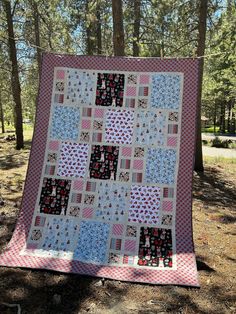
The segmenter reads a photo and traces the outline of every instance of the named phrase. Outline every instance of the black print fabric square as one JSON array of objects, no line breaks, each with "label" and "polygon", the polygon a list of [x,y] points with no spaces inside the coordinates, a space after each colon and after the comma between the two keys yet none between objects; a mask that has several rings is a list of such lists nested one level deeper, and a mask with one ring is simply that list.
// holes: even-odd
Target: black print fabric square
[{"label": "black print fabric square", "polygon": [[39,205],[40,203],[40,212],[43,213],[48,214],[61,215],[59,214],[65,215],[67,210],[69,195],[71,186],[71,182],[70,180],[66,180],[49,178],[44,178],[42,188]]},{"label": "black print fabric square", "polygon": [[107,180],[116,180],[117,167],[118,161],[119,147],[113,146],[107,146],[93,145],[91,154],[89,172],[90,170],[90,178],[93,178]]},{"label": "black print fabric square", "polygon": [[124,87],[124,74],[101,73],[100,73],[98,73],[97,81],[96,100],[96,105],[99,106],[105,106],[122,107],[123,103]]},{"label": "black print fabric square", "polygon": [[172,267],[172,238],[171,229],[164,229],[149,227],[141,227],[140,232],[139,253],[138,266],[168,267]]}]

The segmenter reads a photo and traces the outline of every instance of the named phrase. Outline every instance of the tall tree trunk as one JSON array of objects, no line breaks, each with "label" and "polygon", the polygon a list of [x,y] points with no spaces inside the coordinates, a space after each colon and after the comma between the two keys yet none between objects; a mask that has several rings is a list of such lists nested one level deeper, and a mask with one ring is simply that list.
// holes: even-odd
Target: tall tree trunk
[{"label": "tall tree trunk", "polygon": [[102,53],[102,36],[101,19],[101,5],[100,0],[97,0],[96,12],[97,26],[97,53],[100,54]]},{"label": "tall tree trunk", "polygon": [[92,34],[91,24],[89,18],[89,0],[86,0],[86,12],[85,16],[86,30],[86,53],[89,55],[93,55],[93,43],[91,38]]},{"label": "tall tree trunk", "polygon": [[41,68],[41,56],[40,39],[39,21],[38,7],[37,3],[35,0],[31,0],[31,4],[33,13],[33,18],[34,30],[35,36],[36,54],[38,66],[38,71],[40,74]]},{"label": "tall tree trunk", "polygon": [[124,36],[123,17],[122,2],[122,0],[112,0],[112,5],[113,25],[113,39],[114,55],[117,56],[123,56],[125,55]]},{"label": "tall tree trunk", "polygon": [[1,88],[0,91],[0,115],[1,123],[2,133],[5,133],[5,129],[4,124],[5,120],[4,122],[4,115],[2,103],[2,99]]},{"label": "tall tree trunk", "polygon": [[221,133],[225,133],[225,103],[223,102],[221,102],[220,113],[220,131]]},{"label": "tall tree trunk", "polygon": [[134,10],[134,22],[133,39],[133,56],[139,56],[140,50],[139,46],[140,34],[140,28],[141,10],[141,0],[133,0]]},{"label": "tall tree trunk", "polygon": [[[204,170],[203,164],[202,149],[201,123],[201,109],[202,87],[203,76],[204,62],[204,58],[200,58],[199,73],[199,88],[198,99],[197,122],[196,146],[195,161],[195,168],[194,166],[195,171],[203,172]],[[199,13],[198,36],[197,56],[203,56],[205,51],[206,28],[207,17],[208,1],[209,0],[199,0],[199,6],[200,4]]]},{"label": "tall tree trunk", "polygon": [[22,108],[21,97],[21,90],[19,78],[18,65],[16,48],[15,44],[13,24],[13,19],[11,11],[11,2],[7,0],[3,0],[4,8],[7,20],[8,41],[9,49],[9,53],[11,64],[11,81],[13,98],[15,103],[15,108],[14,106],[16,119],[15,125],[16,131],[16,149],[21,149],[24,147],[23,130]]}]

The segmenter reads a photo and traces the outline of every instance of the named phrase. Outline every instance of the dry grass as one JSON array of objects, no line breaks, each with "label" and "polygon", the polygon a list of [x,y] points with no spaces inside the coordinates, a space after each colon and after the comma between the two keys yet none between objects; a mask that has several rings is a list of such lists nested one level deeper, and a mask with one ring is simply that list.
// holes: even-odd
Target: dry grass
[{"label": "dry grass", "polygon": [[[205,175],[194,175],[194,188],[193,215],[194,237],[201,287],[200,289],[171,286],[156,286],[136,284],[107,280],[104,286],[94,285],[99,279],[76,275],[69,275],[46,271],[31,270],[11,268],[0,268],[0,303],[20,303],[23,313],[109,313],[182,313],[188,314],[202,313],[206,314],[211,313],[223,314],[236,313],[235,296],[235,246],[234,237],[236,233],[235,229],[236,187],[236,163],[228,161],[211,159],[207,158]],[[0,138],[1,185],[1,192],[4,204],[0,209],[1,228],[0,233],[0,244],[2,248],[10,238],[16,221],[28,159],[28,148],[20,152],[15,151],[12,143],[5,143]],[[0,305],[0,313],[15,313],[15,309],[10,309],[4,305]],[[58,303],[55,295],[60,295]]]}]

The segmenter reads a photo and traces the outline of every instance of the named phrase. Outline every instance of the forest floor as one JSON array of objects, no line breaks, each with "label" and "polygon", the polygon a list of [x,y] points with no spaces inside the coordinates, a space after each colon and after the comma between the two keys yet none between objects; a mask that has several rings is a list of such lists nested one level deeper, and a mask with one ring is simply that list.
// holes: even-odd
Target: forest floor
[{"label": "forest floor", "polygon": [[[193,205],[193,222],[195,246],[201,287],[200,289],[174,286],[158,286],[143,284],[138,284],[108,280],[102,285],[98,278],[39,270],[0,267],[0,314],[17,313],[17,308],[12,308],[5,304],[19,304],[23,314],[86,313],[146,313],[177,313],[188,314],[197,313],[208,314],[212,313],[223,314],[236,313],[236,276],[235,259],[236,185],[236,159],[213,158],[207,157],[205,161],[205,173],[201,175],[194,174]],[[3,201],[0,207],[0,250],[2,250],[10,239],[18,216],[30,148],[30,140],[26,144],[26,148],[20,152],[13,149],[14,143],[7,143],[0,138],[0,148],[1,194]]]}]

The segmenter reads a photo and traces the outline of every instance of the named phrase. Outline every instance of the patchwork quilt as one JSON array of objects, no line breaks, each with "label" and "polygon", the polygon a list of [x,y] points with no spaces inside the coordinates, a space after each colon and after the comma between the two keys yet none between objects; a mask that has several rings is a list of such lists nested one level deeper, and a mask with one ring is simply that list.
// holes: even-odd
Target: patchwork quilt
[{"label": "patchwork quilt", "polygon": [[14,234],[7,248],[0,257],[0,265],[47,269],[129,281],[143,282],[157,284],[172,284],[198,286],[198,280],[192,239],[191,202],[192,176],[198,79],[198,60],[188,59],[175,59],[107,57],[96,57],[44,54],[37,107],[36,123],[21,211]]}]

